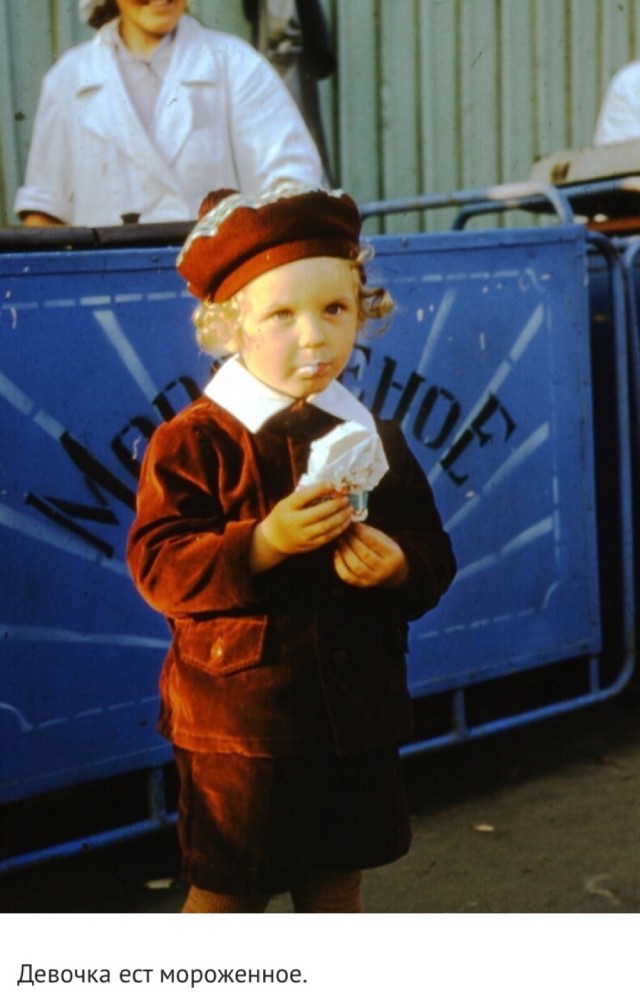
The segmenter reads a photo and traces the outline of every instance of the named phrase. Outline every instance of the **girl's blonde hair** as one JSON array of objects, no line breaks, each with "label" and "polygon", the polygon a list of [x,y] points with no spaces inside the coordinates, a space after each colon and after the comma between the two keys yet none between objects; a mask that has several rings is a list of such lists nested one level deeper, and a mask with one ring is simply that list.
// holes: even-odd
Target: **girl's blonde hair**
[{"label": "girl's blonde hair", "polygon": [[[198,305],[193,315],[197,343],[204,353],[216,356],[233,352],[236,336],[242,329],[243,310],[242,303],[242,289],[228,301],[218,303],[204,301]],[[362,332],[367,324],[384,321],[393,311],[395,304],[391,294],[383,286],[368,286],[365,280],[364,265],[374,256],[373,248],[365,245],[356,261],[346,263],[351,266],[357,283],[359,328]],[[380,326],[372,333],[382,334],[388,326],[388,322]]]}]

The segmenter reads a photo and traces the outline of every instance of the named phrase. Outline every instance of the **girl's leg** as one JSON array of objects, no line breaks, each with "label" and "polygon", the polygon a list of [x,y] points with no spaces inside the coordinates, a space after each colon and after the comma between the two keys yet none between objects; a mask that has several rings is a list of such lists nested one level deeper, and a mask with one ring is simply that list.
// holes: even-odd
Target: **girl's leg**
[{"label": "girl's leg", "polygon": [[234,895],[207,891],[191,885],[185,904],[182,909],[182,913],[260,913],[264,912],[270,900],[270,895]]},{"label": "girl's leg", "polygon": [[358,871],[339,871],[317,870],[303,883],[295,888],[291,893],[295,911],[299,913],[358,913],[363,911],[361,896],[361,887],[362,873]]}]

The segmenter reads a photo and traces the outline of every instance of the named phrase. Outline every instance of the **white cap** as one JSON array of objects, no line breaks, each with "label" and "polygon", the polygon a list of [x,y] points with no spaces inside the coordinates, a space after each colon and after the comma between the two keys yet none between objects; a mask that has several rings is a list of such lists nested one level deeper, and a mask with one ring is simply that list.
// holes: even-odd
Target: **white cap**
[{"label": "white cap", "polygon": [[101,4],[104,0],[79,0],[78,5],[80,19],[87,23],[90,17],[93,13]]}]

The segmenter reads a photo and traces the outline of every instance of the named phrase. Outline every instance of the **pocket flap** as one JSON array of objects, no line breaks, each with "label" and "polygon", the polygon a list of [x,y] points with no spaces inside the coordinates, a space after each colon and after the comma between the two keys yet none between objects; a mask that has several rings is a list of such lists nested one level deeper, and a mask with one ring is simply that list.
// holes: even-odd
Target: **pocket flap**
[{"label": "pocket flap", "polygon": [[175,646],[178,656],[184,663],[205,671],[212,675],[224,675],[257,666],[262,660],[267,623],[267,616],[258,617],[222,617],[211,620],[178,622],[175,629]]}]

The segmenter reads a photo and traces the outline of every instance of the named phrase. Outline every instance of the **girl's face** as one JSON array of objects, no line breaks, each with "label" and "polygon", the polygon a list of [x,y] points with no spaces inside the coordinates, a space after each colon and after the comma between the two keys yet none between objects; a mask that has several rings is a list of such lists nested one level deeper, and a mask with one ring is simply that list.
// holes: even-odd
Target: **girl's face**
[{"label": "girl's face", "polygon": [[345,260],[329,257],[301,259],[272,270],[256,278],[241,291],[242,327],[237,340],[238,350],[247,368],[256,378],[273,388],[294,398],[305,398],[326,388],[344,369],[350,356],[359,326],[358,277],[351,264]]},{"label": "girl's face", "polygon": [[157,45],[163,37],[173,31],[186,8],[186,0],[116,0],[121,16],[121,34],[126,45],[134,51],[141,51]]}]

